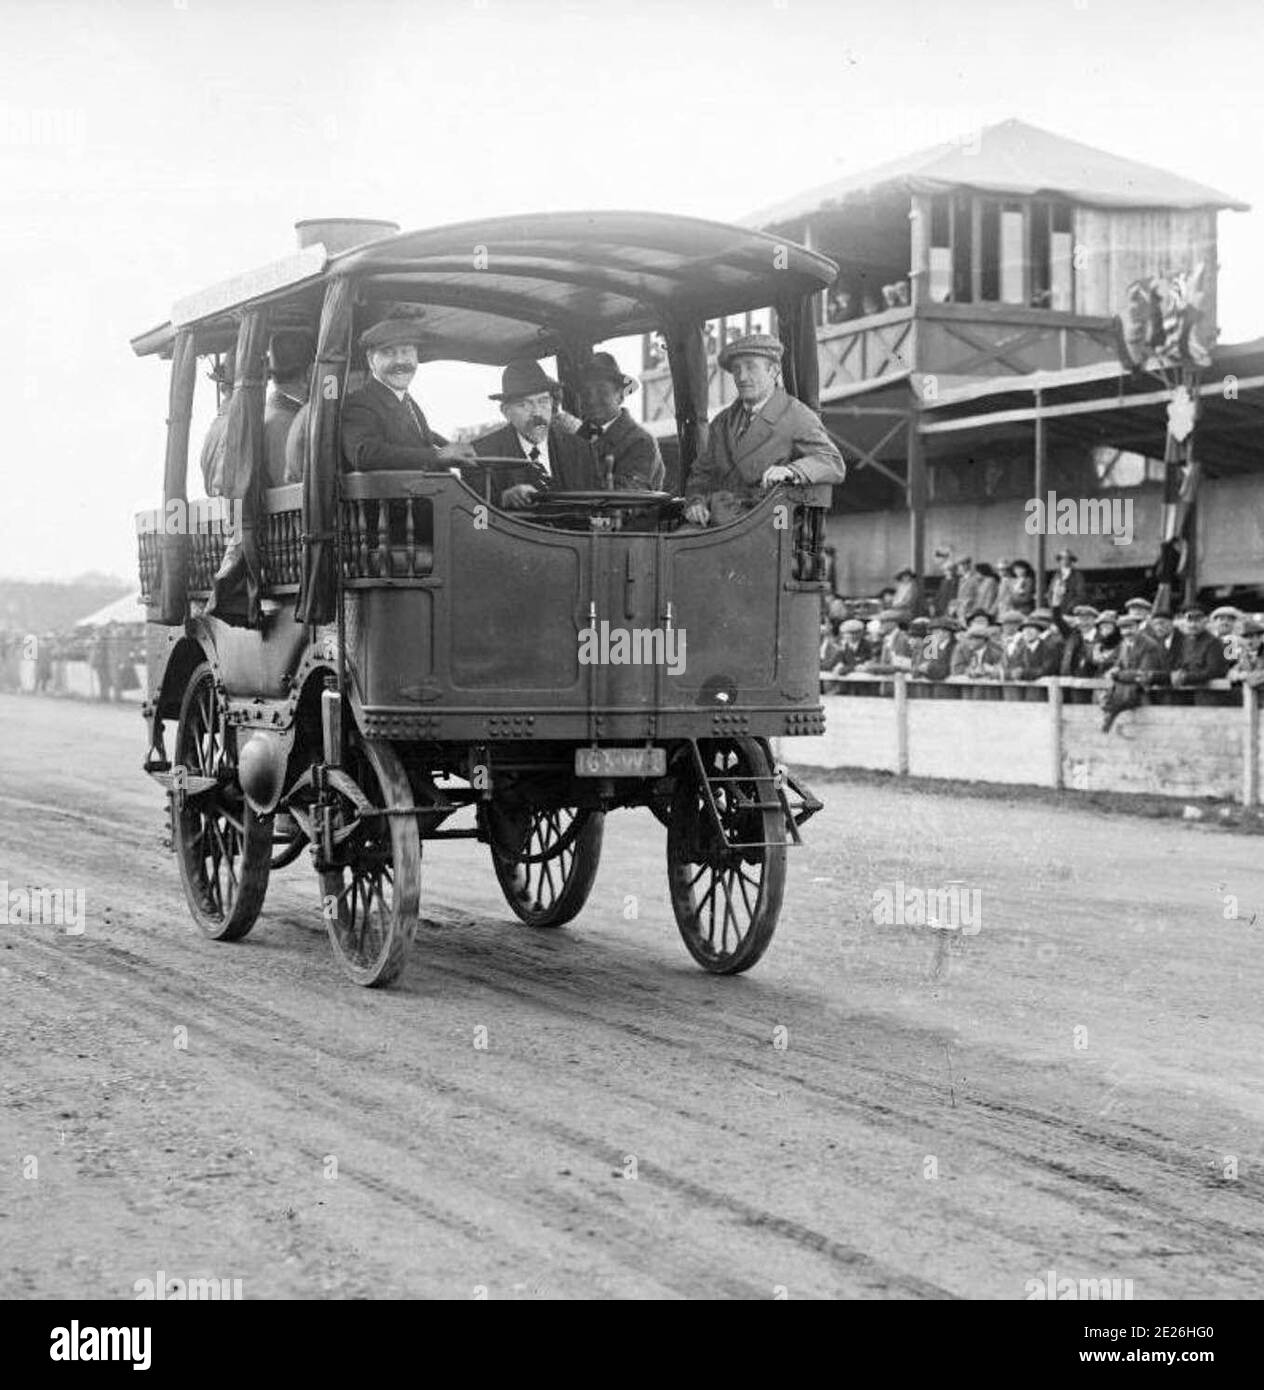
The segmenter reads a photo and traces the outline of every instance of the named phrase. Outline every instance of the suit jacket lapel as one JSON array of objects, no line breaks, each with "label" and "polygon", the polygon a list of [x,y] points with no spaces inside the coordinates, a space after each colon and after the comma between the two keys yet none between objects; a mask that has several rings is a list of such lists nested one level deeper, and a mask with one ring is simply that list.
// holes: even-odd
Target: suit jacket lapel
[{"label": "suit jacket lapel", "polygon": [[[743,435],[739,438],[734,438],[733,458],[736,463],[755,451],[772,437],[774,431],[762,412],[754,417]],[[734,437],[740,415],[735,413],[732,424]],[[771,400],[763,409],[767,410],[773,405]]]}]

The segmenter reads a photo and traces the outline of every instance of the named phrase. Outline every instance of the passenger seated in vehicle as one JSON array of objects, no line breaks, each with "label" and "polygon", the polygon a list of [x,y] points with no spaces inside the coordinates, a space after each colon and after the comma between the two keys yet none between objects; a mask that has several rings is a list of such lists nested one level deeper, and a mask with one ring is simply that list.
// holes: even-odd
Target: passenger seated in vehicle
[{"label": "passenger seated in vehicle", "polygon": [[219,402],[216,416],[208,428],[203,444],[200,459],[206,497],[223,495],[223,479],[227,418],[232,394],[235,370],[235,351],[231,349],[219,358],[209,374],[209,379],[216,384]]},{"label": "passenger seated in vehicle", "polygon": [[360,389],[348,395],[342,413],[342,447],[345,466],[352,471],[399,470],[446,472],[452,464],[472,458],[473,451],[467,443],[450,444],[430,429],[424,414],[407,391],[419,365],[418,349],[424,335],[416,318],[386,318],[361,334],[358,345],[365,351],[371,379]]},{"label": "passenger seated in vehicle", "polygon": [[583,422],[579,435],[591,444],[594,456],[594,489],[657,491],[663,486],[665,470],[656,439],[634,420],[622,403],[638,386],[637,381],[623,372],[610,352],[597,352],[579,371],[579,388]]},{"label": "passenger seated in vehicle", "polygon": [[286,330],[273,334],[269,349],[269,371],[275,384],[266,401],[264,414],[265,482],[268,487],[282,486],[286,480],[286,452],[288,436],[295,418],[307,399],[315,353],[314,340],[309,333]]},{"label": "passenger seated in vehicle", "polygon": [[494,475],[498,506],[511,509],[528,508],[536,498],[551,490],[582,491],[597,488],[593,455],[589,445],[558,423],[557,398],[561,389],[534,359],[524,358],[508,362],[502,373],[502,390],[488,397],[498,402],[507,424],[473,442],[473,453],[478,457],[521,458],[522,468]]},{"label": "passenger seated in vehicle", "polygon": [[719,357],[720,366],[732,373],[739,397],[716,416],[710,427],[707,447],[693,464],[685,486],[686,519],[696,525],[721,525],[733,520],[756,505],[762,492],[780,483],[813,485],[842,483],[846,470],[842,457],[816,414],[781,387],[782,343],[774,336],[756,333],[727,346]]}]

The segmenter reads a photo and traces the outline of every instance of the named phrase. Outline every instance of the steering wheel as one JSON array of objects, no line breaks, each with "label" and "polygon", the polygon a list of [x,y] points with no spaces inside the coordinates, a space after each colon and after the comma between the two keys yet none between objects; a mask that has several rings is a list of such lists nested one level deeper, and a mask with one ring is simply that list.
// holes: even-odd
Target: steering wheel
[{"label": "steering wheel", "polygon": [[622,523],[624,517],[633,514],[651,514],[655,522],[680,513],[684,500],[662,491],[636,490],[573,490],[569,491],[551,491],[540,494],[524,512],[533,521],[585,523],[595,529],[613,529]]}]

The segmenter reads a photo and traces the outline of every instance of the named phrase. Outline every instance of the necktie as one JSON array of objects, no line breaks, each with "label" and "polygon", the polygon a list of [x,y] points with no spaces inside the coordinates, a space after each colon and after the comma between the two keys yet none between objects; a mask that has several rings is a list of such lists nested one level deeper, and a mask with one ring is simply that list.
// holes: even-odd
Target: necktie
[{"label": "necktie", "polygon": [[583,426],[581,433],[583,438],[592,441],[596,441],[600,440],[603,434],[602,427],[595,422],[589,422]]},{"label": "necktie", "polygon": [[752,414],[749,410],[743,409],[739,416],[735,432],[735,437],[740,440],[749,428],[753,418]]},{"label": "necktie", "polygon": [[543,490],[548,490],[549,482],[549,476],[541,462],[541,451],[537,445],[533,445],[528,455],[530,478],[531,484]]}]

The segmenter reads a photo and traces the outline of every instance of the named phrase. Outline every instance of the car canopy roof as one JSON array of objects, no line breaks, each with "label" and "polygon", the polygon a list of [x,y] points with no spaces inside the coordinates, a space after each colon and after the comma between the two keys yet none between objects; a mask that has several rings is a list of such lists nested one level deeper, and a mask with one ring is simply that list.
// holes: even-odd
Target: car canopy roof
[{"label": "car canopy roof", "polygon": [[325,284],[334,277],[355,276],[360,300],[379,318],[397,305],[424,305],[425,359],[445,358],[499,364],[517,356],[547,356],[574,342],[596,342],[655,329],[671,318],[712,319],[792,299],[831,284],[838,270],[830,259],[763,232],[695,218],[638,212],[568,212],[478,220],[386,237],[332,256],[318,245],[177,302],[169,322],[132,340],[137,355],[169,354],[176,328],[193,328],[199,352],[221,350],[235,341],[239,312],[250,305],[270,303],[272,327],[316,325]]}]

